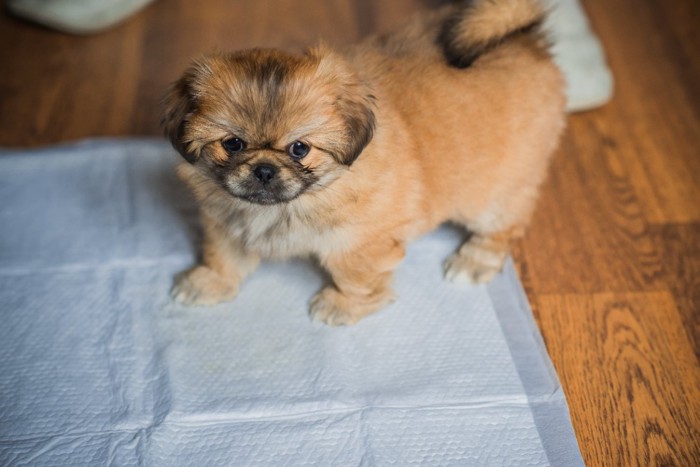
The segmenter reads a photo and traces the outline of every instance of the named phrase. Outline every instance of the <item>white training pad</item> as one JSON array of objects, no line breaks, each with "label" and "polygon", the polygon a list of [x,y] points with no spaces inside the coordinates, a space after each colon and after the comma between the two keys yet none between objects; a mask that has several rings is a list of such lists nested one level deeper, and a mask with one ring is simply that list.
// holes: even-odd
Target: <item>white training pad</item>
[{"label": "white training pad", "polygon": [[172,171],[178,156],[162,141],[91,141],[36,151],[0,151],[0,345],[0,465],[147,465],[152,466],[279,465],[583,465],[561,389],[536,328],[512,265],[488,286],[455,285],[442,281],[442,262],[461,240],[458,232],[445,228],[412,244],[396,276],[399,299],[395,304],[351,327],[331,328],[308,320],[308,299],[324,285],[324,275],[306,260],[264,265],[245,282],[237,300],[211,308],[187,308],[172,302],[168,295],[174,274],[194,263],[200,236],[194,203]]}]

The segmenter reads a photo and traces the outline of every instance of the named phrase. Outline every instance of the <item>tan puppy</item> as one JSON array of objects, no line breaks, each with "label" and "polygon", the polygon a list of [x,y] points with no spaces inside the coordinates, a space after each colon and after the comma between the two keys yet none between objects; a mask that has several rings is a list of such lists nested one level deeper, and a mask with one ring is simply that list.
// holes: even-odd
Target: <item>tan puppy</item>
[{"label": "tan puppy", "polygon": [[470,234],[462,246],[446,263],[446,278],[485,282],[501,270],[511,240],[523,234],[564,122],[563,81],[538,30],[544,12],[535,0],[475,0],[419,18],[392,34],[371,38],[341,53],[320,47],[298,56],[273,50],[253,50],[208,56],[196,61],[166,96],[165,132],[189,164],[180,165],[179,174],[200,201],[205,238],[201,263],[178,277],[172,294],[176,300],[189,305],[210,305],[235,298],[242,280],[264,259],[281,259],[300,255],[316,257],[334,281],[311,300],[311,316],[332,325],[351,324],[392,301],[392,274],[404,255],[405,243],[449,220],[465,227]]}]

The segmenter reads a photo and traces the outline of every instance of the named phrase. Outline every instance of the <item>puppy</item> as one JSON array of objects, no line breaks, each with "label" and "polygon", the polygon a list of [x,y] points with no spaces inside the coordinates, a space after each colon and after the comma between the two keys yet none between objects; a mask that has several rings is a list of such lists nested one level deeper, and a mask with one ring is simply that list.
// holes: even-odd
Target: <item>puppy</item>
[{"label": "puppy", "polygon": [[448,221],[465,227],[468,240],[446,261],[445,277],[479,283],[488,281],[501,270],[512,240],[523,235],[564,123],[563,79],[552,61],[540,29],[545,12],[536,0],[474,0],[449,6],[413,21],[394,33],[373,37],[340,53],[321,46],[297,55],[274,50],[251,50],[210,55],[196,61],[167,92],[163,122],[166,134],[186,161],[177,170],[200,202],[204,241],[201,263],[178,276],[172,293],[176,300],[188,305],[212,305],[235,297],[244,278],[264,259],[282,259],[294,256],[314,256],[330,274],[333,282],[311,300],[310,316],[331,325],[350,325],[392,301],[392,274],[404,255],[406,243]]}]

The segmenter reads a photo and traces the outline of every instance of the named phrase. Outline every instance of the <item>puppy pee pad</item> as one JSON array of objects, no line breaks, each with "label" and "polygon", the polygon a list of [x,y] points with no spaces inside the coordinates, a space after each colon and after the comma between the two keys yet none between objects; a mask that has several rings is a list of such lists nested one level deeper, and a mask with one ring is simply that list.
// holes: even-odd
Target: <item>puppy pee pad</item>
[{"label": "puppy pee pad", "polygon": [[444,228],[413,243],[396,276],[397,303],[351,327],[331,328],[308,320],[308,300],[325,282],[324,275],[306,260],[264,265],[245,282],[237,300],[211,308],[188,308],[172,302],[168,294],[174,274],[194,263],[200,237],[195,204],[172,170],[179,157],[161,140],[90,141],[37,151],[0,151],[0,342],[0,465],[147,465],[151,466],[234,465],[582,465],[563,393],[543,346],[511,263],[489,286],[454,285],[442,280],[442,262],[461,240],[458,232]]}]

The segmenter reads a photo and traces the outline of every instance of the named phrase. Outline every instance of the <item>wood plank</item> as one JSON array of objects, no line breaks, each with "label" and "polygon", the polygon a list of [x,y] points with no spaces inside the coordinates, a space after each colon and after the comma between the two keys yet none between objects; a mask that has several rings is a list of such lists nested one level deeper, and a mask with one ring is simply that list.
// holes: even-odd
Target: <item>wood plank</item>
[{"label": "wood plank", "polygon": [[545,295],[537,298],[541,324],[548,350],[557,369],[568,400],[573,423],[587,465],[641,465],[700,465],[700,369],[671,295],[665,292],[580,295]]},{"label": "wood plank", "polygon": [[83,38],[70,36],[2,17],[0,21],[0,42],[11,45],[0,47],[0,58],[6,71],[0,75],[0,145],[37,145],[58,141],[101,135],[123,134],[129,130],[128,120],[134,100],[139,74],[138,64],[141,53],[143,24],[136,21],[105,34]]},{"label": "wood plank", "polygon": [[613,141],[603,126],[587,115],[574,115],[569,120],[569,128],[555,157],[529,232],[523,242],[524,257],[520,259],[526,263],[537,293],[570,293],[661,289],[664,285],[661,279],[661,257],[648,231],[649,224],[644,216],[642,204],[633,187],[633,179],[621,155],[628,147]]},{"label": "wood plank", "polygon": [[700,224],[689,224],[685,225],[671,225],[653,226],[652,235],[656,244],[663,245],[664,270],[668,288],[673,295],[684,324],[685,329],[693,346],[696,356],[700,362]]},{"label": "wood plank", "polygon": [[[626,0],[617,0],[604,4],[587,2],[595,26],[603,36],[617,84],[615,99],[603,109],[569,117],[569,128],[556,157],[530,232],[524,243],[525,255],[519,260],[526,263],[537,293],[565,293],[663,289],[661,256],[649,231],[650,223],[694,221],[700,216],[700,184],[697,180],[700,169],[700,99],[693,99],[700,94],[700,68],[684,48],[675,47],[692,36],[685,28],[682,39],[669,39],[676,24],[685,24],[682,14],[697,14],[699,7],[677,7],[666,14],[666,28],[660,29],[656,19],[664,9],[659,2],[645,2],[634,7]],[[629,14],[628,22],[619,20]]]},{"label": "wood plank", "polygon": [[628,0],[615,0],[607,2],[587,2],[586,6],[596,28],[605,39],[605,47],[616,82],[614,101],[602,112],[597,112],[594,118],[598,125],[609,132],[609,137],[621,148],[620,157],[629,171],[631,181],[647,219],[652,223],[700,221],[700,185],[697,181],[700,167],[700,64],[697,53],[700,48],[699,34],[689,32],[689,24],[700,24],[700,2],[668,2],[657,0],[632,3]]}]

